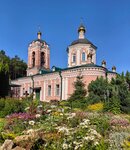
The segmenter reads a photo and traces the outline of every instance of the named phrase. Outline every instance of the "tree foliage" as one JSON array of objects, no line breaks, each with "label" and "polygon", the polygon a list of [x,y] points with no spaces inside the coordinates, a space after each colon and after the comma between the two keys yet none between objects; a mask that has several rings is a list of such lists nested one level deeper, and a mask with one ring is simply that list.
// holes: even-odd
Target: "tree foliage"
[{"label": "tree foliage", "polygon": [[[4,50],[1,50],[0,53],[0,62],[5,65],[6,64],[8,64],[9,70],[9,76],[11,80],[13,79],[17,79],[15,78],[26,76],[26,74],[27,64],[16,55],[14,58],[11,58],[7,56]],[[2,65],[0,66],[0,67],[4,66]],[[0,68],[1,69],[3,68]]]},{"label": "tree foliage", "polygon": [[0,97],[4,97],[8,95],[9,87],[9,67],[7,63],[5,64],[2,63],[4,62],[0,62]]},{"label": "tree foliage", "polygon": [[10,80],[15,79],[19,77],[25,76],[26,74],[26,70],[27,66],[26,63],[17,56],[13,57],[15,58],[10,58],[6,55],[4,50],[1,50],[0,53],[0,97],[4,97],[8,95],[9,87],[9,78]]},{"label": "tree foliage", "polygon": [[101,78],[97,78],[96,80],[91,82],[88,87],[88,91],[89,93],[88,97],[89,103],[93,103],[103,101],[104,102],[106,98],[108,87],[108,81],[102,77]]},{"label": "tree foliage", "polygon": [[124,75],[124,73],[120,74],[122,75],[117,74],[116,78],[113,78],[110,83],[109,81],[108,83],[107,79],[103,79],[101,76],[101,78],[97,78],[97,80],[91,82],[88,88],[89,93],[88,98],[89,103],[95,103],[101,101],[103,101],[105,104],[105,108],[103,108],[107,111],[110,111],[115,113],[124,112],[130,112],[130,72],[126,71],[128,72]]},{"label": "tree foliage", "polygon": [[87,90],[85,88],[85,84],[83,82],[83,76],[80,75],[76,77],[76,81],[74,83],[74,92],[73,93],[69,98],[70,103],[73,104],[73,107],[83,107],[84,103],[85,100],[86,102],[86,98]]}]

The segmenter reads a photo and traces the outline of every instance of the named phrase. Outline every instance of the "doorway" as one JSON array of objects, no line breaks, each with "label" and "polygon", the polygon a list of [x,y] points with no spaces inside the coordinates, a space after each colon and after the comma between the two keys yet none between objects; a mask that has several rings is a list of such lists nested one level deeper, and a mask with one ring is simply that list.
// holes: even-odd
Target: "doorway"
[{"label": "doorway", "polygon": [[40,88],[36,89],[35,90],[36,96],[36,100],[40,100]]}]

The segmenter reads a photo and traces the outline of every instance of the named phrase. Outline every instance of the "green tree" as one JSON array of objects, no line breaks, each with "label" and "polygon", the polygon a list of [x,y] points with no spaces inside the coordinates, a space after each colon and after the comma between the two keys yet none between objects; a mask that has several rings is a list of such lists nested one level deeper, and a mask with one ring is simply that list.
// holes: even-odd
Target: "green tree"
[{"label": "green tree", "polygon": [[73,93],[68,100],[72,103],[77,107],[81,107],[79,106],[82,105],[82,102],[83,104],[86,99],[87,90],[85,88],[85,84],[83,82],[83,76],[80,75],[76,77],[76,81],[74,83],[74,92]]},{"label": "green tree", "polygon": [[6,54],[4,50],[0,50],[0,97],[4,97],[8,95],[9,87],[9,79],[11,79],[11,80],[16,78],[25,76],[26,75],[26,71],[27,67],[26,63],[17,56],[15,56],[15,58],[10,59]]},{"label": "green tree", "polygon": [[17,79],[15,78],[26,76],[26,74],[27,64],[16,55],[15,57],[10,60],[10,78],[13,79]]},{"label": "green tree", "polygon": [[127,71],[126,74],[126,81],[128,85],[129,90],[130,92],[130,72]]},{"label": "green tree", "polygon": [[94,81],[91,82],[88,87],[88,93],[89,91],[88,99],[88,103],[95,103],[101,101],[105,102],[107,97],[107,93],[109,86],[108,81],[102,77],[101,77],[99,78],[98,78]]},{"label": "green tree", "polygon": [[0,97],[4,97],[8,95],[9,87],[9,67],[7,63],[5,64],[2,63],[4,62],[0,62]]}]

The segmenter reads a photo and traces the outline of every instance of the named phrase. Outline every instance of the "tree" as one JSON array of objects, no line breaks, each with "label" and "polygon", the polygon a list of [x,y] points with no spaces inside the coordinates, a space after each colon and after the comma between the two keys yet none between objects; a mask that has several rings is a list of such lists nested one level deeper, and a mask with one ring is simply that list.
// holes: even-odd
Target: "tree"
[{"label": "tree", "polygon": [[129,90],[130,92],[130,72],[127,71],[126,74],[126,81],[128,85]]},{"label": "tree", "polygon": [[102,77],[98,78],[94,81],[91,82],[88,87],[88,93],[89,91],[88,99],[88,103],[94,103],[102,101],[105,102],[105,101],[107,97],[107,93],[109,86],[107,85],[109,85],[107,80]]},{"label": "tree", "polygon": [[13,79],[17,79],[15,78],[26,76],[26,74],[27,64],[16,55],[15,57],[10,60],[10,78]]},{"label": "tree", "polygon": [[74,102],[76,107],[81,107],[77,105],[81,105],[79,104],[84,103],[84,99],[85,101],[86,99],[87,90],[85,88],[85,84],[83,82],[83,76],[80,75],[76,77],[76,81],[74,83],[74,92],[73,93],[68,100],[72,103],[74,104]]},{"label": "tree", "polygon": [[8,95],[9,87],[9,67],[7,63],[5,64],[2,63],[4,62],[0,62],[0,97],[4,97]]},{"label": "tree", "polygon": [[26,63],[17,56],[15,56],[15,58],[10,59],[6,54],[4,50],[0,50],[0,97],[4,97],[8,95],[9,87],[9,79],[15,79],[19,77],[22,77],[26,75],[26,71],[27,67]]}]

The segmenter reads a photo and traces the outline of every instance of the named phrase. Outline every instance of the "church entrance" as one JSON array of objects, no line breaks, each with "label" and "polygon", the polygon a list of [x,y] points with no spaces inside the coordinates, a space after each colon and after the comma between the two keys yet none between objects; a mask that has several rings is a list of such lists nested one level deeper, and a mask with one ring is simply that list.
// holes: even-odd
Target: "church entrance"
[{"label": "church entrance", "polygon": [[35,90],[36,98],[35,96],[36,100],[40,100],[40,92],[41,88],[36,88]]}]

